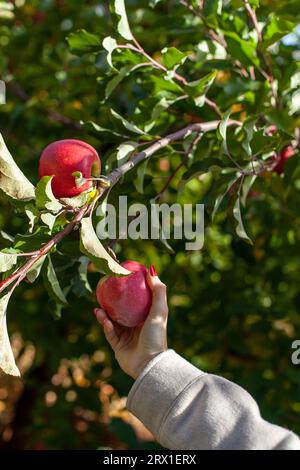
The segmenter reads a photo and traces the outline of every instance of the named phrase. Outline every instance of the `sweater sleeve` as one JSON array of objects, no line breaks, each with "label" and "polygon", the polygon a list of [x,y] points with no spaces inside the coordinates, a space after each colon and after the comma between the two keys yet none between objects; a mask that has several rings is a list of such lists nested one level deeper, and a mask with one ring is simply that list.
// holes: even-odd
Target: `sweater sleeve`
[{"label": "sweater sleeve", "polygon": [[169,449],[181,450],[222,449],[300,449],[300,440],[296,435],[285,429],[266,421],[261,417],[258,406],[252,397],[241,387],[221,377],[205,373],[195,367],[177,354],[171,349],[158,355],[147,365],[134,384],[128,396],[127,407],[135,416],[139,418],[152,433],[161,445]]}]

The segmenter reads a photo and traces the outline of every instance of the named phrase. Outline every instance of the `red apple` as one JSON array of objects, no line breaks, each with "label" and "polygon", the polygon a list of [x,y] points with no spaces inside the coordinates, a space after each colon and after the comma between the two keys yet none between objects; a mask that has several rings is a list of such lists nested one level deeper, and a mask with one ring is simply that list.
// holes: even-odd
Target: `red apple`
[{"label": "red apple", "polygon": [[81,172],[83,177],[87,179],[93,176],[99,176],[101,169],[101,161],[95,149],[90,145],[83,141],[70,139],[53,142],[45,148],[40,158],[39,165],[39,178],[55,175],[52,180],[52,191],[56,198],[64,198],[76,196],[91,188],[93,181],[88,181],[77,187],[75,183],[75,177],[72,175],[76,172]]},{"label": "red apple", "polygon": [[280,174],[283,172],[286,161],[291,157],[294,156],[295,152],[294,148],[290,145],[288,145],[283,149],[277,157],[274,157],[274,161],[275,160],[278,162],[274,168],[273,171],[274,171],[278,174]]},{"label": "red apple", "polygon": [[149,313],[152,301],[152,292],[148,285],[146,277],[148,272],[145,266],[135,261],[124,261],[121,265],[133,273],[123,277],[105,277],[100,280],[96,289],[96,294],[98,302],[112,320],[126,327],[134,327],[145,321]]}]

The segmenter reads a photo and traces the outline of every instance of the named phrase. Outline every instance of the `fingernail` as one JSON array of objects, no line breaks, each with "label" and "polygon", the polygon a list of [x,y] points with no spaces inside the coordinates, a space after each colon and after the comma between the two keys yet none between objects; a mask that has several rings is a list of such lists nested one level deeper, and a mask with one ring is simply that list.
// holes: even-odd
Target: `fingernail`
[{"label": "fingernail", "polygon": [[94,315],[97,316],[97,311],[99,310],[95,308],[93,311]]},{"label": "fingernail", "polygon": [[151,265],[149,269],[150,274],[153,278],[154,277],[158,275],[155,269],[154,265]]}]

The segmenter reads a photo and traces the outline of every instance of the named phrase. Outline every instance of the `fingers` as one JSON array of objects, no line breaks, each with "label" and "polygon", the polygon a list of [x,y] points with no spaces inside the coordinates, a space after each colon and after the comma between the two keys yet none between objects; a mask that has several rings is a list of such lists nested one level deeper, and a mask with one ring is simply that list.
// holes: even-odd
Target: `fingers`
[{"label": "fingers", "polygon": [[104,331],[105,336],[107,340],[113,349],[115,349],[118,343],[119,339],[116,328],[115,327],[111,320],[109,319],[104,310],[96,308],[95,310],[94,308],[94,313],[98,321],[102,326]]},{"label": "fingers", "polygon": [[147,281],[149,286],[152,291],[152,304],[150,312],[150,317],[159,316],[167,319],[168,312],[167,295],[167,290],[166,285],[161,282],[157,275],[152,275],[148,272]]},{"label": "fingers", "polygon": [[99,308],[95,308],[94,311],[94,313],[99,323],[103,326],[104,321],[107,317],[108,318],[104,310]]}]

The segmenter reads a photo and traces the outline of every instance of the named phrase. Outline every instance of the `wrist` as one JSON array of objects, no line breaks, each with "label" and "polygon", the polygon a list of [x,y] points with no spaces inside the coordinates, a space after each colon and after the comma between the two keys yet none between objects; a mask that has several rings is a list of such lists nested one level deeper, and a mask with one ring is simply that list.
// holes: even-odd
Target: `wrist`
[{"label": "wrist", "polygon": [[163,352],[167,350],[167,348],[165,348],[152,354],[147,355],[147,357],[142,361],[138,363],[133,372],[134,373],[130,375],[135,379],[133,380],[137,380],[138,378],[150,362],[157,356]]}]

